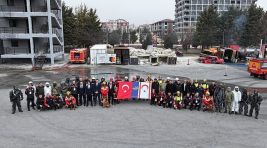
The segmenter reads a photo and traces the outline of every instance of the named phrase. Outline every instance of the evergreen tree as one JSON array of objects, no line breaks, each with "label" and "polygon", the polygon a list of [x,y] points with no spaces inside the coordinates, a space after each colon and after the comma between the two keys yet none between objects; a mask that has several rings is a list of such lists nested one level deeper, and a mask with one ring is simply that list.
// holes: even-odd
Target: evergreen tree
[{"label": "evergreen tree", "polygon": [[173,45],[177,43],[178,39],[176,34],[174,33],[172,33],[164,37],[164,48],[169,49],[167,48],[173,49]]},{"label": "evergreen tree", "polygon": [[64,34],[64,39],[65,45],[70,45],[75,46],[76,44],[76,40],[77,42],[76,37],[77,35],[75,30],[77,22],[76,24],[76,21],[75,16],[73,12],[73,9],[70,7],[66,6],[65,2],[63,2],[62,7],[63,22],[64,30],[63,28]]},{"label": "evergreen tree", "polygon": [[152,36],[149,32],[149,34],[147,34],[146,38],[143,42],[142,44],[142,48],[146,50],[149,45],[152,45]]},{"label": "evergreen tree", "polygon": [[138,38],[136,34],[137,33],[134,29],[134,31],[131,31],[130,34],[130,41],[133,45],[137,40]]},{"label": "evergreen tree", "polygon": [[220,31],[218,26],[219,22],[219,16],[213,5],[212,5],[207,8],[209,9],[204,10],[199,17],[196,29],[196,36],[203,48],[218,44],[220,39],[219,38],[219,33]]},{"label": "evergreen tree", "polygon": [[243,11],[234,7],[230,7],[228,11],[223,13],[221,17],[219,19],[220,29],[220,33],[221,45],[223,46],[227,46],[230,44],[235,44],[239,43],[240,39],[241,34],[242,35],[246,21],[245,11]]},{"label": "evergreen tree", "polygon": [[116,30],[116,31],[111,32],[108,38],[108,43],[112,45],[119,44],[121,40],[121,31],[120,30]]},{"label": "evergreen tree", "polygon": [[128,44],[129,42],[129,33],[123,32],[122,37],[122,43],[124,44]]},{"label": "evergreen tree", "polygon": [[241,45],[245,47],[252,46],[257,46],[261,43],[260,42],[262,35],[262,30],[263,32],[261,25],[261,21],[260,21],[264,14],[264,12],[262,8],[258,7],[255,5],[251,5],[251,6],[248,11],[247,18],[247,23],[246,23],[244,32],[241,38]]},{"label": "evergreen tree", "polygon": [[101,30],[101,24],[99,19],[96,13],[96,10],[91,8],[90,9],[86,6],[85,5],[81,5],[77,8],[76,9],[76,14],[75,14],[77,22],[77,26],[75,30],[76,30],[77,34],[77,43],[79,46],[88,47],[101,42],[103,41],[104,35],[102,31]]}]

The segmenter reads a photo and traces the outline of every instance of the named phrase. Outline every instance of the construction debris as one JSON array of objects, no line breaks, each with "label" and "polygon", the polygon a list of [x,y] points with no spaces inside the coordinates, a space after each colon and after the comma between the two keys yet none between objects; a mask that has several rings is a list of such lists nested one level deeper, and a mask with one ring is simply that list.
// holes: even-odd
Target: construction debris
[{"label": "construction debris", "polygon": [[170,50],[172,49],[167,49],[159,48],[153,47],[155,48],[146,49],[148,50],[140,49],[130,48],[130,56],[143,57],[176,57],[175,51]]}]

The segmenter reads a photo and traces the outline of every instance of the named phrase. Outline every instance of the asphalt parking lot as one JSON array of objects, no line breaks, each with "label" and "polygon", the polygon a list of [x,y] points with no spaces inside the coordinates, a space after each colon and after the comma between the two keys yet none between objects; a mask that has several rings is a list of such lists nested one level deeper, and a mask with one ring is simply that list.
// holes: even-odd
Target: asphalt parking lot
[{"label": "asphalt parking lot", "polygon": [[[32,111],[30,112],[26,111],[26,102],[24,99],[22,103],[24,112],[11,115],[11,104],[8,97],[9,90],[15,85],[24,88],[28,81],[33,80],[35,84],[40,81],[45,82],[60,81],[67,77],[73,77],[77,75],[86,76],[90,75],[111,77],[115,74],[133,76],[137,75],[146,76],[149,72],[154,70],[156,77],[160,72],[163,77],[168,76],[164,69],[174,69],[167,74],[174,76],[175,73],[181,77],[185,77],[190,73],[197,77],[196,72],[191,72],[192,68],[185,68],[183,73],[177,67],[165,66],[162,70],[141,66],[139,67],[140,71],[135,70],[136,67],[122,68],[115,66],[108,68],[104,66],[89,68],[69,68],[47,71],[39,71],[35,72],[27,71],[7,71],[0,71],[0,91],[1,95],[0,112],[0,147],[7,148],[17,148],[68,147],[73,148],[94,147],[123,148],[127,147],[134,148],[146,147],[173,148],[181,147],[198,148],[228,148],[238,147],[247,148],[265,148],[267,144],[266,140],[267,134],[267,104],[265,100],[261,106],[260,116],[258,120],[244,116],[202,112],[185,110],[177,111],[169,109],[164,109],[160,107],[150,106],[148,102],[144,101],[127,101],[107,109],[99,107],[91,108],[81,107],[73,111],[64,109],[56,111],[48,111],[44,112]],[[248,85],[253,83],[261,82],[255,85],[264,88],[266,84],[261,80],[250,79],[247,76],[244,81],[234,80],[240,74],[245,75],[244,71],[235,69],[236,73],[231,79],[230,83],[235,84]],[[212,68],[214,74],[221,73],[220,68]],[[199,73],[199,78],[206,77],[203,71]],[[210,72],[207,76],[212,76]],[[212,79],[216,77],[209,77]]]}]

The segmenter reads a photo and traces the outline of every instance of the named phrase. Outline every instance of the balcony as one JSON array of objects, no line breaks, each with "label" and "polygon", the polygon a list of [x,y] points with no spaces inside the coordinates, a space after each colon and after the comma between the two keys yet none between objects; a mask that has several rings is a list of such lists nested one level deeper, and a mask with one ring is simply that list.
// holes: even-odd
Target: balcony
[{"label": "balcony", "polygon": [[53,49],[54,53],[64,52],[63,51],[63,46],[54,46]]},{"label": "balcony", "polygon": [[62,25],[61,12],[58,10],[51,10],[51,13],[53,13],[57,20],[60,25]]},{"label": "balcony", "polygon": [[26,10],[24,6],[14,6],[0,5],[0,12],[26,12]]},{"label": "balcony", "polygon": [[9,54],[13,55],[24,54],[30,54],[29,48],[21,47],[4,47],[4,54],[2,55]]},{"label": "balcony", "polygon": [[53,28],[52,31],[53,34],[57,34],[56,35],[60,41],[61,42],[63,42],[63,37],[62,39],[61,31],[59,29]]},{"label": "balcony", "polygon": [[13,34],[28,34],[28,29],[27,28],[23,28],[11,27],[0,27],[0,33]]}]

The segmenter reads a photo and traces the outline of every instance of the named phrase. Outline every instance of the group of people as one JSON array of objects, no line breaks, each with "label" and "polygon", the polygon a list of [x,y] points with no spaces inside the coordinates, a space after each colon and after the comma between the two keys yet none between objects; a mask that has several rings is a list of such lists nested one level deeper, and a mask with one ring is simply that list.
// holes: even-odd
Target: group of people
[{"label": "group of people", "polygon": [[[132,80],[132,82],[150,82],[152,86],[151,93],[151,99],[150,104],[161,106],[165,108],[198,110],[222,112],[232,114],[243,114],[246,116],[252,116],[254,109],[255,111],[255,118],[258,118],[260,106],[262,99],[261,95],[255,89],[252,93],[245,89],[241,92],[237,86],[232,91],[231,87],[226,87],[222,84],[216,84],[215,82],[208,84],[206,80],[201,82],[189,80],[180,81],[179,78],[172,80],[168,77],[165,81],[161,77],[153,79],[149,75],[146,80],[136,75]],[[100,81],[94,77],[91,79],[87,78],[83,79],[76,77],[73,81],[69,78],[59,84],[55,82],[51,85],[47,81],[44,86],[42,82],[34,86],[33,82],[29,82],[24,94],[27,96],[27,107],[28,111],[36,108],[40,111],[45,110],[56,110],[65,107],[70,109],[74,109],[78,106],[94,106],[98,105],[107,108],[120,102],[116,98],[118,85],[120,81],[130,82],[127,76],[122,80],[117,76],[115,79],[111,78],[107,81],[102,77]],[[10,100],[12,103],[12,114],[16,113],[16,105],[21,113],[22,111],[20,101],[23,100],[23,92],[15,86],[10,92]],[[250,104],[250,110],[248,109]]]},{"label": "group of people", "polygon": [[[227,87],[222,84],[217,84],[213,82],[209,85],[205,79],[202,83],[198,82],[199,81],[186,80],[182,82],[177,78],[174,80],[167,78],[166,82],[161,79],[152,81],[152,95],[150,104],[153,105],[163,106],[165,108],[182,109],[199,110],[208,111],[241,115],[242,113],[246,116],[252,116],[254,109],[255,111],[255,118],[258,119],[259,112],[261,103],[263,99],[259,94],[257,90],[250,92],[246,89],[240,90],[238,86],[235,86],[233,91],[231,87]],[[248,109],[250,104],[250,110]]]}]

